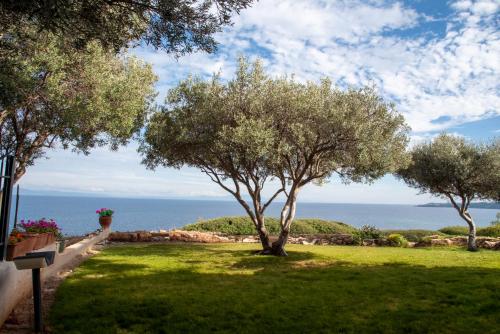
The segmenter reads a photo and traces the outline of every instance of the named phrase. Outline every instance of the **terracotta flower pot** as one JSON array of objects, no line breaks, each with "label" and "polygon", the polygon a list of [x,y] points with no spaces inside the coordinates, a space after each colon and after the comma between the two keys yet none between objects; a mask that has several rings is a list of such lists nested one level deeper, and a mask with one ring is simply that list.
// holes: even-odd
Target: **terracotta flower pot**
[{"label": "terracotta flower pot", "polygon": [[47,241],[46,245],[50,245],[54,243],[55,243],[56,239],[55,234],[53,233],[47,233]]},{"label": "terracotta flower pot", "polygon": [[105,229],[109,228],[112,222],[112,216],[100,216],[99,218],[99,222],[102,228]]},{"label": "terracotta flower pot", "polygon": [[26,235],[28,238],[32,238],[34,241],[33,250],[36,250],[44,247],[46,242],[46,237],[44,234],[34,233],[26,233]]},{"label": "terracotta flower pot", "polygon": [[34,245],[37,240],[36,238],[28,237],[23,240],[13,245],[8,245],[7,250],[7,261],[12,261],[12,259],[16,257],[25,255],[26,253],[31,251],[34,249]]}]

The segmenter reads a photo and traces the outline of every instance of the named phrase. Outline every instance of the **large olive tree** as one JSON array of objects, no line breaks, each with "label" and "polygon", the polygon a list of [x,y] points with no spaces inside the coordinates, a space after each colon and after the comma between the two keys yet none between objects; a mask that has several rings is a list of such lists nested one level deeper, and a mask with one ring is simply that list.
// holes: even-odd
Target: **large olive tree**
[{"label": "large olive tree", "polygon": [[[48,149],[57,144],[86,153],[92,147],[109,144],[114,148],[125,143],[143,127],[146,116],[150,110],[155,96],[154,84],[157,78],[152,71],[151,66],[133,57],[128,57],[124,54],[117,55],[101,48],[98,43],[91,43],[86,46],[86,52],[81,52],[67,45],[67,41],[50,33],[38,32],[37,27],[29,27],[21,30],[15,29],[1,39],[0,58],[0,155],[11,154],[15,156],[17,164],[15,175],[16,181],[25,173],[27,168]],[[25,34],[34,37],[25,39]]]},{"label": "large olive tree", "polygon": [[[244,208],[256,226],[265,254],[286,255],[284,248],[295,216],[298,194],[303,187],[311,182],[320,183],[336,173],[345,181],[368,182],[398,168],[405,160],[405,149],[407,141],[407,128],[402,117],[370,88],[341,90],[332,86],[327,78],[318,83],[300,83],[291,78],[272,78],[265,74],[259,62],[250,65],[242,58],[235,78],[225,84],[216,75],[210,82],[191,77],[169,92],[166,106],[152,117],[147,127],[140,150],[144,156],[144,162],[150,169],[160,165],[179,168],[186,165],[199,168],[224,189],[233,195]],[[281,232],[277,240],[271,244],[265,227],[264,212],[271,202],[280,194],[285,200],[281,213]],[[264,201],[263,190],[265,185],[274,187]],[[249,203],[244,199],[245,192],[251,199]]]},{"label": "large olive tree", "polygon": [[36,25],[38,30],[49,31],[60,37],[70,38],[74,46],[83,47],[93,41],[99,41],[101,45],[109,49],[119,50],[133,42],[143,42],[152,46],[177,55],[198,50],[213,52],[216,46],[213,35],[227,25],[231,24],[231,16],[250,5],[253,0],[1,0],[0,5],[0,36],[11,27],[27,24]]},{"label": "large olive tree", "polygon": [[410,186],[420,190],[421,192],[443,197],[451,201],[452,205],[458,212],[461,218],[465,220],[469,227],[468,244],[468,250],[473,251],[477,250],[475,239],[476,235],[476,227],[473,219],[468,210],[471,201],[475,199],[487,199],[500,201],[500,141],[497,140],[488,145],[475,144],[460,137],[443,134],[435,138],[432,142],[422,143],[412,148],[411,153],[412,161],[407,167],[400,170],[397,175]]}]

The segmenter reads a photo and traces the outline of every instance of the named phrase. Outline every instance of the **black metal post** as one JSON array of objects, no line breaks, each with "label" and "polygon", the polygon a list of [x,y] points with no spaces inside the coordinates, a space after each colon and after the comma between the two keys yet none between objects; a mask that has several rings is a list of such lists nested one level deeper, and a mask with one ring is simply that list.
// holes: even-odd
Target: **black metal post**
[{"label": "black metal post", "polygon": [[42,330],[42,313],[41,290],[40,269],[36,268],[32,270],[33,292],[34,308],[35,332],[40,333]]},{"label": "black metal post", "polygon": [[5,172],[1,176],[3,180],[2,189],[0,216],[0,261],[4,261],[7,247],[7,242],[9,230],[10,208],[11,202],[13,183],[14,174],[15,168],[15,161],[13,156],[6,156]]},{"label": "black metal post", "polygon": [[19,199],[19,184],[17,185],[16,200],[15,212],[14,221],[14,228],[17,228],[18,213]]}]

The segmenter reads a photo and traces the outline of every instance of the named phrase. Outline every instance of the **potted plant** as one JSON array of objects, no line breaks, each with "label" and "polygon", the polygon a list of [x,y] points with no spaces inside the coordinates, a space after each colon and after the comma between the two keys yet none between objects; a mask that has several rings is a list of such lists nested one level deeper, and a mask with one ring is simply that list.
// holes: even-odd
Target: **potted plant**
[{"label": "potted plant", "polygon": [[14,257],[22,256],[34,249],[33,247],[37,239],[27,236],[15,229],[11,233],[8,240],[7,253],[7,261],[11,261]]},{"label": "potted plant", "polygon": [[109,228],[112,222],[112,216],[114,212],[113,210],[106,208],[102,208],[98,210],[96,210],[96,212],[99,216],[99,222],[102,228],[105,229]]},{"label": "potted plant", "polygon": [[42,248],[55,242],[56,236],[60,233],[60,229],[54,219],[50,219],[42,218],[38,220],[26,220],[28,221],[21,220],[21,226],[24,230],[25,234],[35,239],[34,250]]}]

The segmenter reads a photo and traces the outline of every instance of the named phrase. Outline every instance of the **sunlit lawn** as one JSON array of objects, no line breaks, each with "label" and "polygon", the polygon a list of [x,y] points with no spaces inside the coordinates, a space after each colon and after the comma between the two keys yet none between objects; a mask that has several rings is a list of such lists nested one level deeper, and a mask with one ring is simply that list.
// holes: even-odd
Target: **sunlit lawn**
[{"label": "sunlit lawn", "polygon": [[460,249],[419,249],[354,247],[344,246],[288,246],[289,257],[281,258],[252,255],[257,245],[237,244],[207,245],[174,244],[150,244],[111,247],[87,261],[59,287],[50,318],[51,325],[57,333],[197,333],[214,332],[237,333],[482,333],[498,333],[500,326],[500,252],[486,251],[470,253]]}]

